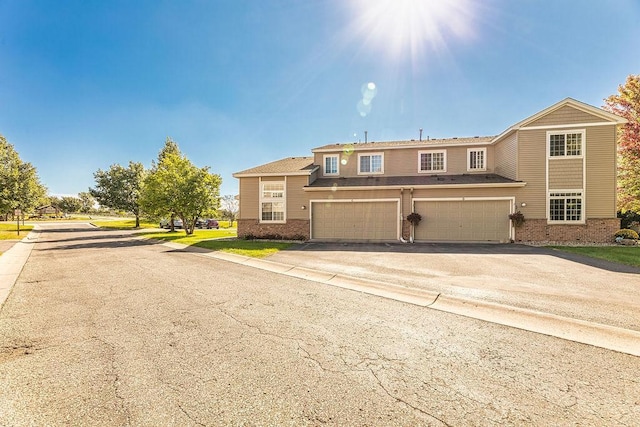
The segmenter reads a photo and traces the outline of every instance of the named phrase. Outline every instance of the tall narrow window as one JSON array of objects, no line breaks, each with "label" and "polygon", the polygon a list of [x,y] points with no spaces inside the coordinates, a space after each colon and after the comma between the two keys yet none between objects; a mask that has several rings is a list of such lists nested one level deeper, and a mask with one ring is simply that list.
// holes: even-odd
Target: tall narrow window
[{"label": "tall narrow window", "polygon": [[435,151],[427,151],[419,152],[419,167],[418,171],[423,173],[428,172],[446,172],[446,150],[441,150]]},{"label": "tall narrow window", "polygon": [[478,149],[467,149],[467,171],[486,171],[486,148],[482,148]]},{"label": "tall narrow window", "polygon": [[260,205],[260,214],[261,222],[285,222],[285,182],[263,182],[262,185]]},{"label": "tall narrow window", "polygon": [[383,153],[377,153],[375,154],[362,154],[358,156],[359,170],[358,168],[359,174],[381,174],[384,172],[383,157]]},{"label": "tall narrow window", "polygon": [[338,156],[336,155],[327,155],[325,156],[324,157],[324,174],[325,176],[330,175],[337,175],[339,174],[338,163],[339,165]]}]

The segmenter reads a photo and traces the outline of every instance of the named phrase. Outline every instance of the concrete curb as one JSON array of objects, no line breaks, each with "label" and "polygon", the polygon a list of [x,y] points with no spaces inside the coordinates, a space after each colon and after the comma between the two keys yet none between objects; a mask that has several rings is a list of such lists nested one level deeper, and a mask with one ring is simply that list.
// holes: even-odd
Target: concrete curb
[{"label": "concrete curb", "polygon": [[[577,342],[636,356],[640,356],[640,332],[622,328],[555,315],[547,313],[500,304],[443,295],[438,293],[394,284],[358,278],[293,266],[276,262],[221,252],[211,252],[201,255],[293,277],[364,293],[467,317]],[[176,249],[179,244],[172,243],[164,245]],[[184,250],[188,247],[181,245]]]},{"label": "concrete curb", "polygon": [[0,308],[1,308],[11,292],[11,291],[30,255],[34,245],[39,237],[39,230],[37,225],[33,230],[28,233],[28,235],[0,256]]}]

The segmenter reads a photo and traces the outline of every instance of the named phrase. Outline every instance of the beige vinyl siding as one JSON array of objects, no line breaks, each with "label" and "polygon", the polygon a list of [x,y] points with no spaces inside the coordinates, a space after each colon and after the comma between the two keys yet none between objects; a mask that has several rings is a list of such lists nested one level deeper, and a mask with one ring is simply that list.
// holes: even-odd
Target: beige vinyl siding
[{"label": "beige vinyl siding", "polygon": [[582,189],[584,184],[583,167],[583,158],[556,158],[549,158],[549,189]]},{"label": "beige vinyl siding", "polygon": [[[407,176],[418,175],[419,152],[433,150],[446,150],[446,174],[489,173],[494,172],[495,162],[494,147],[490,145],[482,145],[474,146],[466,145],[442,147],[435,145],[425,145],[424,147],[403,149],[355,151],[348,154],[335,152],[340,156],[339,176],[346,177],[366,176],[358,174],[358,155],[376,153],[383,153],[383,160],[384,176]],[[468,148],[486,148],[486,171],[471,172],[467,171],[467,152]],[[316,164],[322,164],[323,157],[332,153],[316,153],[314,157]]]},{"label": "beige vinyl siding", "polygon": [[239,208],[240,214],[239,219],[259,219],[259,199],[260,201],[259,192],[259,178],[255,177],[251,177],[249,178],[239,178],[239,195],[240,193]]},{"label": "beige vinyl siding", "polygon": [[616,180],[616,136],[615,125],[587,128],[586,133],[587,146],[586,151],[586,165],[588,173],[586,179],[586,212],[587,218],[616,218],[616,202],[615,198]]},{"label": "beige vinyl siding", "polygon": [[574,108],[570,106],[564,106],[550,113],[531,123],[527,124],[527,127],[544,126],[549,126],[573,124],[584,123],[595,123],[605,121],[601,118]]},{"label": "beige vinyl siding", "polygon": [[[308,176],[288,176],[286,179],[286,220],[297,219],[309,219],[309,200],[308,196],[303,189],[307,182]],[[307,209],[301,209],[303,205]]]},{"label": "beige vinyl siding", "polygon": [[[312,200],[321,199],[365,199],[400,198],[400,189],[371,189],[369,190],[342,190],[334,191],[330,190],[324,191],[313,191],[307,193],[308,198]],[[408,198],[409,189],[405,187],[404,193]]]},{"label": "beige vinyl siding", "polygon": [[517,176],[517,166],[516,162],[517,152],[517,145],[518,141],[516,132],[513,133],[496,144],[494,148],[494,153],[495,169],[495,173],[504,177],[515,180]]},{"label": "beige vinyl siding", "polygon": [[477,197],[487,198],[508,197],[512,197],[520,188],[498,188],[495,187],[491,188],[441,188],[419,189],[415,189],[413,195],[412,199],[427,198],[454,198]]},{"label": "beige vinyl siding", "polygon": [[280,182],[285,181],[285,177],[283,176],[264,176],[262,177],[261,178],[262,182],[269,181],[275,181]]},{"label": "beige vinyl siding", "polygon": [[310,184],[314,182],[319,176],[319,170],[314,170],[310,175],[308,180],[308,184]]},{"label": "beige vinyl siding", "polygon": [[526,208],[518,207],[527,218],[540,219],[544,219],[547,217],[546,206],[547,202],[546,171],[547,156],[546,151],[546,130],[532,130],[530,131],[519,131],[517,136],[518,140],[518,180],[526,182],[526,186],[520,189],[516,192],[518,205],[523,202],[527,204]]}]

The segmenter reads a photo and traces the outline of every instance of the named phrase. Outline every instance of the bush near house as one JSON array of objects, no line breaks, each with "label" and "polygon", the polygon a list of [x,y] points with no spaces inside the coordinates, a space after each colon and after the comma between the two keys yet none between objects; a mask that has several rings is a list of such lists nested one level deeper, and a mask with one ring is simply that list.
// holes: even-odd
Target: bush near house
[{"label": "bush near house", "polygon": [[629,239],[638,240],[639,236],[637,232],[633,230],[629,229],[621,229],[615,233],[615,238],[621,237],[624,239]]}]

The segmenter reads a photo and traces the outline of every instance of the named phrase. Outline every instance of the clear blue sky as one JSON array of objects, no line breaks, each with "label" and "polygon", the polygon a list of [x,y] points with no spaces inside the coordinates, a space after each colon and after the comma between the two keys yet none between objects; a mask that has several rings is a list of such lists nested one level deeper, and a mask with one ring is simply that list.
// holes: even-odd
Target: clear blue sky
[{"label": "clear blue sky", "polygon": [[[419,138],[419,127],[431,138],[496,135],[509,126],[568,96],[598,107],[631,74],[640,74],[640,0],[287,0],[94,0],[0,0],[0,131],[18,151],[23,160],[33,163],[51,194],[76,194],[94,185],[93,172],[116,163],[126,165],[131,160],[150,166],[169,135],[197,166],[208,166],[223,177],[221,194],[237,194],[238,185],[231,173],[285,157],[310,155],[311,149],[325,144],[363,140],[366,129],[370,141]],[[361,91],[369,83],[375,83],[374,92]]]}]

